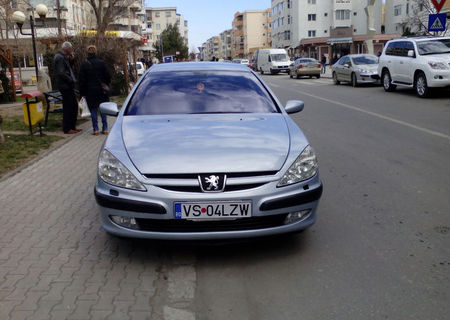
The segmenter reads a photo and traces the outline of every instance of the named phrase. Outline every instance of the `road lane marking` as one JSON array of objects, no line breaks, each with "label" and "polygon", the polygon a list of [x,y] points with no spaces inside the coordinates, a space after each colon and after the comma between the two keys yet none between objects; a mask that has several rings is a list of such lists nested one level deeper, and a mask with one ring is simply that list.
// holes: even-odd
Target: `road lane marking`
[{"label": "road lane marking", "polygon": [[389,121],[408,127],[430,134],[436,136],[450,140],[450,136],[443,133],[432,130],[425,128],[403,121],[383,115],[374,112],[368,111],[358,107],[339,102],[328,99],[311,94],[301,91],[295,91],[300,94],[301,94],[327,102],[347,108],[352,110],[357,111]]}]

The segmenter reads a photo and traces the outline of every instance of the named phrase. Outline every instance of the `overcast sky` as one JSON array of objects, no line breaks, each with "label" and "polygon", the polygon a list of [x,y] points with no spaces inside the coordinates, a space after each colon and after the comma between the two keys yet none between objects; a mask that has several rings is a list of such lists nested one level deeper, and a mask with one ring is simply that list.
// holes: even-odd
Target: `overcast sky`
[{"label": "overcast sky", "polygon": [[231,29],[234,15],[237,11],[254,10],[260,10],[270,8],[271,0],[146,0],[146,7],[177,7],[177,13],[183,14],[185,19],[188,20],[189,32],[189,51],[193,46],[198,47],[210,37],[218,35],[226,29]]}]

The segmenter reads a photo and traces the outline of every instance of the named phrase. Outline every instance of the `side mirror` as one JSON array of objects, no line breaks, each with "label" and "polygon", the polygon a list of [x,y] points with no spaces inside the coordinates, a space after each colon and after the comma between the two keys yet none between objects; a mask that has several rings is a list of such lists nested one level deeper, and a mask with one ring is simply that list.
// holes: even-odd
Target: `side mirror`
[{"label": "side mirror", "polygon": [[288,100],[285,107],[285,111],[289,114],[291,114],[299,112],[303,110],[304,108],[304,103],[303,101],[295,100]]},{"label": "side mirror", "polygon": [[414,50],[408,50],[407,55],[409,57],[415,57],[415,55]]},{"label": "side mirror", "polygon": [[116,117],[118,116],[119,112],[118,108],[117,103],[113,102],[104,102],[100,104],[100,112],[103,114]]}]

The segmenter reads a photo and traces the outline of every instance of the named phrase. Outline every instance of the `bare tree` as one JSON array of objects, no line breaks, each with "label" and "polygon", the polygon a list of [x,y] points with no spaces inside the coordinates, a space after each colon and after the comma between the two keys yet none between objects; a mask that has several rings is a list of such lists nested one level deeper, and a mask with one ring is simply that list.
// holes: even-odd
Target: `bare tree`
[{"label": "bare tree", "polygon": [[108,27],[113,23],[115,19],[123,17],[127,17],[129,14],[129,6],[137,0],[87,0],[93,9],[96,21],[97,30],[99,34],[104,34]]},{"label": "bare tree", "polygon": [[428,32],[428,21],[429,15],[437,13],[435,8],[431,1],[432,0],[411,0],[408,16],[403,24],[406,33],[422,35],[446,35],[449,29],[449,23],[447,23],[445,31],[437,32]]}]

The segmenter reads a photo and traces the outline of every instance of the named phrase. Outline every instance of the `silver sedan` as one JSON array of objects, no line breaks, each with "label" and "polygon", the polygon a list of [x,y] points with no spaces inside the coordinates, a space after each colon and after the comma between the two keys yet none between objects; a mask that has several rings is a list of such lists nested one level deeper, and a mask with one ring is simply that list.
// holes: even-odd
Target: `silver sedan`
[{"label": "silver sedan", "polygon": [[332,76],[335,84],[340,84],[340,82],[349,82],[354,87],[362,83],[379,83],[378,68],[378,57],[370,54],[350,54],[352,55],[347,55],[339,59],[332,67]]},{"label": "silver sedan", "polygon": [[120,111],[115,103],[103,103],[100,107],[103,113],[118,117],[100,152],[95,197],[100,207],[102,227],[109,233],[120,236],[141,238],[191,240],[209,239],[245,238],[301,231],[314,223],[322,187],[315,153],[305,136],[288,114],[302,111],[304,104],[300,101],[289,101],[283,107],[262,79],[246,66],[222,63],[179,63],[155,65],[144,74],[128,97]]}]

